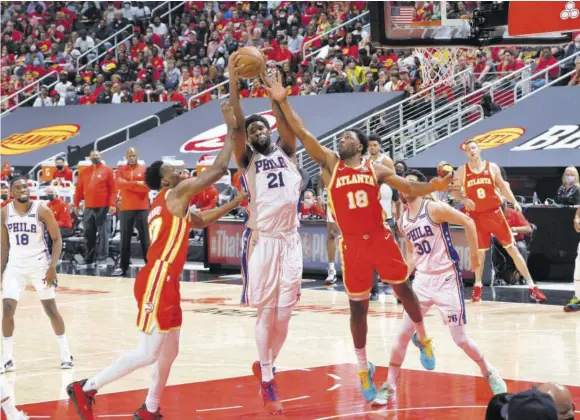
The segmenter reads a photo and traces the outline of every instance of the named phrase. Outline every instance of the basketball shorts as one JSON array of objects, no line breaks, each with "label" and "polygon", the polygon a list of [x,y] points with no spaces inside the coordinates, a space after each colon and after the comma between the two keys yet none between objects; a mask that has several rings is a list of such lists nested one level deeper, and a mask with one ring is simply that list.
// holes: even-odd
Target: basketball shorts
[{"label": "basketball shorts", "polygon": [[492,233],[503,247],[508,247],[513,245],[513,235],[505,217],[500,208],[484,212],[470,212],[469,215],[474,221],[476,226],[478,239],[478,250],[486,250],[490,248]]},{"label": "basketball shorts", "polygon": [[46,272],[48,268],[48,264],[35,267],[19,267],[12,264],[8,263],[2,276],[2,299],[13,299],[18,301],[22,292],[27,285],[33,285],[37,292],[40,300],[46,300],[55,299],[56,293],[55,294],[56,285],[50,286],[46,283]]},{"label": "basketball shorts", "polygon": [[298,232],[285,233],[278,235],[271,235],[247,228],[244,232],[242,240],[242,269],[243,289],[241,303],[254,308],[292,307],[297,303],[300,297],[303,266],[301,238]]},{"label": "basketball shorts", "polygon": [[417,272],[412,284],[413,289],[418,298],[423,314],[427,312],[432,306],[436,307],[442,317],[444,323],[450,326],[466,325],[466,318],[463,287],[461,273],[457,265],[453,265],[447,270],[434,274]]},{"label": "basketball shorts", "polygon": [[408,268],[404,259],[391,231],[383,227],[383,230],[368,235],[343,235],[339,242],[339,249],[341,253],[343,283],[350,300],[364,300],[369,299],[375,270],[383,282],[395,284],[405,282],[407,278]]},{"label": "basketball shorts", "polygon": [[162,333],[182,327],[182,312],[180,304],[180,277],[184,267],[177,267],[162,260],[156,260],[148,263],[138,274],[134,284],[134,294],[138,307],[137,325],[138,329],[148,334],[158,331]]}]

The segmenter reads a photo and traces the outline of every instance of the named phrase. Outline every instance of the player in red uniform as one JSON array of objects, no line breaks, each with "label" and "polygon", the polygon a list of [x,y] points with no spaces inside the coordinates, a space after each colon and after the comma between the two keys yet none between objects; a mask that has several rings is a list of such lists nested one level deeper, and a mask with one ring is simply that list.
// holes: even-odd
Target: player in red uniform
[{"label": "player in red uniform", "polygon": [[475,283],[472,296],[472,301],[477,302],[481,300],[482,290],[482,276],[486,250],[489,249],[492,233],[512,258],[517,268],[529,285],[531,299],[540,302],[547,300],[545,296],[534,283],[524,259],[515,246],[511,230],[501,210],[502,199],[499,194],[500,192],[513,206],[516,211],[521,212],[521,207],[515,198],[507,182],[503,179],[499,167],[494,163],[482,160],[480,147],[475,141],[467,141],[464,146],[469,162],[459,167],[455,173],[454,184],[463,188],[463,194],[457,188],[453,192],[454,199],[462,201],[469,215],[474,219],[477,228],[480,265],[475,272]]},{"label": "player in red uniform", "polygon": [[400,177],[391,169],[379,164],[374,165],[368,160],[362,158],[368,150],[368,139],[365,134],[355,129],[347,130],[339,141],[338,154],[320,144],[316,138],[305,128],[303,123],[286,100],[286,91],[279,82],[275,82],[264,75],[271,98],[278,102],[295,135],[300,139],[309,155],[321,166],[324,183],[327,187],[329,207],[342,234],[339,245],[342,259],[343,282],[349,298],[351,316],[350,326],[358,362],[358,373],[364,398],[368,401],[374,401],[376,394],[376,388],[372,380],[375,368],[373,364],[366,360],[367,315],[373,278],[373,269],[377,271],[382,281],[390,284],[414,323],[417,332],[413,341],[421,351],[421,362],[426,369],[434,369],[435,362],[430,339],[426,335],[422,315],[417,298],[407,280],[408,268],[390,230],[383,225],[383,211],[379,200],[381,183],[385,182],[402,192],[412,195],[423,196],[435,190],[446,190],[451,180],[450,175],[445,179],[436,179],[429,183],[413,182]]},{"label": "player in red uniform", "polygon": [[215,183],[226,173],[233,148],[232,134],[236,126],[236,120],[229,102],[222,102],[222,110],[228,129],[228,135],[223,147],[212,166],[194,178],[183,178],[181,170],[161,161],[153,162],[146,171],[146,182],[149,188],[160,191],[152,203],[148,218],[148,224],[151,242],[147,255],[147,262],[135,280],[134,293],[138,306],[137,326],[140,330],[138,348],[117,359],[112,365],[91,378],[70,384],[67,389],[70,398],[82,420],[93,420],[92,404],[97,390],[109,383],[125,376],[139,368],[153,364],[152,384],[144,405],[134,414],[133,419],[142,420],[156,420],[162,418],[159,407],[160,397],[168,378],[172,363],[177,356],[179,347],[179,332],[182,322],[182,313],[180,305],[180,278],[187,256],[189,233],[191,227],[198,229],[206,226],[234,209],[245,198],[245,194],[240,194],[231,202],[221,207],[203,212],[189,212],[189,203],[193,195]]}]

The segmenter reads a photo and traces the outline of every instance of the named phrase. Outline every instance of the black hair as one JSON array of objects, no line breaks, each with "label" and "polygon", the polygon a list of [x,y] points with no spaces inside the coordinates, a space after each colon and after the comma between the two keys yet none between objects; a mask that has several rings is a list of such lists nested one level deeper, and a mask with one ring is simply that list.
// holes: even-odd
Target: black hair
[{"label": "black hair", "polygon": [[485,420],[503,420],[503,416],[501,414],[501,410],[509,401],[513,395],[509,393],[501,393],[494,396],[488,403],[486,411]]},{"label": "black hair", "polygon": [[27,182],[26,178],[25,178],[21,176],[14,176],[10,181],[10,188],[11,190],[14,184],[14,183],[21,180]]},{"label": "black hair", "polygon": [[395,167],[399,164],[403,165],[405,173],[407,170],[408,172],[408,167],[404,161],[402,160],[399,160],[395,161],[394,165]]},{"label": "black hair", "polygon": [[251,124],[255,122],[260,122],[264,124],[270,131],[271,129],[270,125],[266,118],[260,115],[254,114],[246,118],[245,123],[245,130],[247,133],[247,130],[250,125]]},{"label": "black hair", "polygon": [[415,176],[419,182],[427,182],[427,178],[426,177],[421,171],[414,169],[410,169],[406,171],[404,175],[405,177],[410,176]]},{"label": "black hair", "polygon": [[369,142],[372,141],[378,142],[380,145],[381,141],[381,137],[379,135],[375,134],[371,134],[369,135],[368,136],[368,140]]},{"label": "black hair", "polygon": [[157,191],[161,190],[161,181],[162,177],[161,173],[161,169],[164,163],[163,161],[155,161],[146,169],[145,180],[147,186],[151,189]]},{"label": "black hair", "polygon": [[362,155],[366,155],[368,151],[368,147],[369,139],[365,133],[361,130],[356,128],[351,128],[353,129],[348,129],[344,131],[349,131],[355,133],[359,141],[363,147],[362,151],[361,152]]}]

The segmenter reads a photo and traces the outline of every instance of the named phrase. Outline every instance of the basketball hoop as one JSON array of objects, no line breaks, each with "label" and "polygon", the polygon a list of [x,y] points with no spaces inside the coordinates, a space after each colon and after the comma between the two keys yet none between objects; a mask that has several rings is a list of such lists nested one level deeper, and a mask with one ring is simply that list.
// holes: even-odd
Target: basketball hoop
[{"label": "basketball hoop", "polygon": [[461,52],[459,47],[447,47],[433,48],[415,47],[415,55],[421,63],[422,75],[421,73],[423,84],[434,84],[440,82],[445,82],[450,83],[454,77],[455,71],[459,63],[459,57]]}]

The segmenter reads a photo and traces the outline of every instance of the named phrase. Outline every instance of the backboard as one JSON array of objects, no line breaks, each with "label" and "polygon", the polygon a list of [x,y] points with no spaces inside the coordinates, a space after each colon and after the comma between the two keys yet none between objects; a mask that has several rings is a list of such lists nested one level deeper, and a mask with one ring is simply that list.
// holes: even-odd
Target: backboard
[{"label": "backboard", "polygon": [[[527,14],[518,11],[510,14],[510,3],[517,2],[500,1],[387,1],[369,2],[371,21],[371,39],[374,43],[393,48],[416,47],[450,47],[454,46],[477,47],[489,45],[557,45],[571,42],[572,34],[562,27],[562,32],[540,33],[522,36],[510,36],[508,28],[508,15],[511,25],[514,18],[530,20],[542,20],[541,14]],[[527,3],[535,3],[536,7],[543,3],[549,3],[556,8],[555,15],[556,20],[563,20],[560,16],[560,11],[576,10],[575,2],[557,1],[549,2],[518,2],[518,6]],[[577,20],[577,29],[580,29],[580,19],[568,19],[567,23]]]}]

